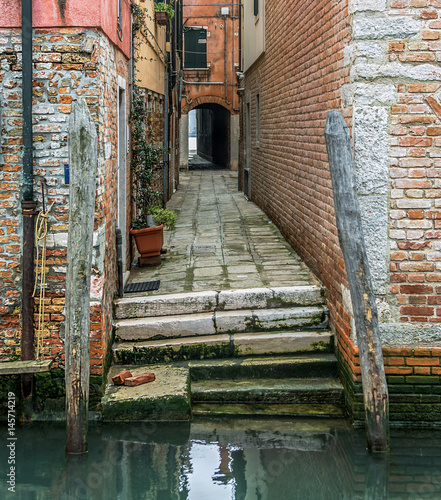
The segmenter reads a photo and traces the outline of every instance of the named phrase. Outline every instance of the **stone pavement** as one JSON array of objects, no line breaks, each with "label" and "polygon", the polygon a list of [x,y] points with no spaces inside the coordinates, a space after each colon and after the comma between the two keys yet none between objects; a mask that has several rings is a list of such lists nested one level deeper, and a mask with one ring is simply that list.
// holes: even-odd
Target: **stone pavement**
[{"label": "stone pavement", "polygon": [[253,203],[249,201],[237,189],[237,172],[226,170],[197,170],[180,173],[180,185],[167,206],[178,212],[178,222],[174,231],[164,231],[164,246],[168,251],[160,266],[148,268],[132,267],[129,282],[162,280],[158,291],[125,295],[129,296],[160,295],[174,293],[261,287],[272,287],[319,284],[317,280],[264,213]]},{"label": "stone pavement", "polygon": [[203,158],[196,153],[196,151],[190,151],[189,156],[189,170],[204,169],[210,170],[211,169],[221,169],[223,168]]}]

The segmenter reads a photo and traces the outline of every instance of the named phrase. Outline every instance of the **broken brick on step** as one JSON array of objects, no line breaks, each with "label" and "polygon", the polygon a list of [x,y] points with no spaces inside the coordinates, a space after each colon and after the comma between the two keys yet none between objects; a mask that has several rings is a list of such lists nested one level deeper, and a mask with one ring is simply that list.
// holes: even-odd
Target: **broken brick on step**
[{"label": "broken brick on step", "polygon": [[146,373],[133,377],[126,378],[124,381],[124,385],[132,387],[140,385],[146,383],[151,382],[155,380],[155,374],[153,373]]},{"label": "broken brick on step", "polygon": [[126,370],[122,372],[111,378],[115,386],[116,385],[123,385],[126,378],[132,377],[132,373],[128,370]]}]

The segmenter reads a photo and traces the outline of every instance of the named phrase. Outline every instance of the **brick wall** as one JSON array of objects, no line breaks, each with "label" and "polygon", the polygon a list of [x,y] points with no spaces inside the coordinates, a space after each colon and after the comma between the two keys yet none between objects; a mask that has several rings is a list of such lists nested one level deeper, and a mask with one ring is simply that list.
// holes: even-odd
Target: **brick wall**
[{"label": "brick wall", "polygon": [[[385,370],[389,390],[390,410],[390,421],[395,422],[417,423],[416,424],[436,422],[441,421],[441,366],[440,362],[441,354],[441,347],[384,347],[383,351]],[[359,422],[364,422],[364,409],[358,348],[348,339],[340,338],[338,354],[340,363],[342,379],[345,387],[346,406],[352,419]]]},{"label": "brick wall", "polygon": [[[331,109],[341,110],[351,130],[357,184],[365,239],[379,314],[386,368],[393,406],[392,418],[396,420],[416,419],[427,409],[427,421],[439,420],[439,363],[441,304],[441,206],[439,202],[441,170],[439,147],[441,143],[441,46],[440,41],[441,11],[434,0],[365,1],[353,0],[329,3],[316,0],[305,5],[295,0],[266,1],[266,52],[245,74],[244,110],[249,102],[250,114],[252,200],[265,210],[325,286],[331,321],[337,333],[337,347],[348,392],[348,404],[356,418],[361,415],[352,409],[361,403],[358,355],[351,316],[352,307],[336,230],[329,170],[324,139],[325,114]],[[260,101],[260,137],[257,141],[256,119],[257,95]],[[247,163],[244,131],[242,148],[243,166]]]},{"label": "brick wall", "polygon": [[365,1],[352,5],[352,42],[346,52],[346,59],[351,66],[352,84],[343,89],[343,105],[353,109],[353,144],[357,177],[357,184],[375,289],[379,301],[382,336],[387,345],[411,344],[417,341],[429,342],[438,340],[437,325],[440,321],[439,294],[441,250],[439,224],[440,165],[439,156],[441,106],[439,102],[439,91],[441,85],[439,29],[441,25],[437,3],[430,0],[391,1],[391,3],[379,2],[371,13]]},{"label": "brick wall", "polygon": [[[103,368],[103,362],[111,332],[112,302],[117,283],[115,237],[117,205],[117,101],[118,76],[128,82],[128,62],[124,55],[109,42],[108,38],[99,31],[71,28],[55,29],[36,29],[34,37],[34,87],[33,98],[35,195],[41,209],[41,181],[45,182],[46,204],[54,203],[49,218],[49,232],[47,240],[47,277],[44,342],[44,355],[56,358],[57,362],[63,361],[65,271],[67,246],[68,197],[69,187],[64,181],[64,164],[68,162],[68,120],[74,98],[83,97],[87,103],[98,132],[98,161],[93,263],[91,285],[91,374],[101,375]],[[12,359],[20,355],[20,296],[21,222],[20,203],[21,163],[21,69],[20,65],[21,37],[20,30],[0,30],[0,86],[2,93],[2,149],[0,159],[0,238],[0,308],[0,355],[3,360]],[[127,167],[127,185],[130,186],[130,169]],[[128,188],[126,203],[130,207],[130,192]],[[127,210],[127,228],[132,214]]]},{"label": "brick wall", "polygon": [[[250,102],[251,120],[251,197],[272,219],[309,266],[326,286],[332,322],[340,332],[350,333],[349,317],[342,305],[341,284],[346,282],[343,262],[338,243],[333,211],[332,190],[324,138],[324,130],[327,110],[341,108],[341,87],[349,81],[349,68],[344,65],[344,48],[350,38],[350,21],[347,15],[347,1],[328,2],[316,0],[307,3],[294,0],[266,0],[266,53],[245,74],[244,106]],[[256,97],[258,93],[260,101],[260,142],[256,141]],[[242,155],[245,164],[245,138],[242,139]],[[349,118],[351,109],[344,112]]]}]

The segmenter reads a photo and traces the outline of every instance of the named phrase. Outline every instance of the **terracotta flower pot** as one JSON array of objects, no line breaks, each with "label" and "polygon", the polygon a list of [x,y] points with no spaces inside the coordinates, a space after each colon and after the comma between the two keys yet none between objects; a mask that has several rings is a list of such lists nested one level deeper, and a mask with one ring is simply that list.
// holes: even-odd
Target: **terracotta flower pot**
[{"label": "terracotta flower pot", "polygon": [[155,14],[155,22],[160,25],[166,25],[168,21],[168,17],[166,11],[156,11]]},{"label": "terracotta flower pot", "polygon": [[153,227],[136,230],[132,229],[130,231],[130,235],[134,237],[136,244],[138,250],[142,257],[151,257],[160,255],[161,250],[163,245],[163,231],[164,225],[162,225]]}]

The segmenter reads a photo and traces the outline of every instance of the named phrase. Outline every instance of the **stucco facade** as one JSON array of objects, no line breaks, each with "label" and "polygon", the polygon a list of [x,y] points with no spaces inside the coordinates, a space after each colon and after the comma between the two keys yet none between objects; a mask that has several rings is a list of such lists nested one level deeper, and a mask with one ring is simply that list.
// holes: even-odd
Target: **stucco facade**
[{"label": "stucco facade", "polygon": [[[238,149],[239,99],[237,95],[238,82],[237,75],[241,68],[241,59],[240,50],[241,42],[242,10],[240,2],[216,1],[210,1],[199,4],[183,5],[183,75],[182,86],[183,90],[181,104],[182,113],[180,126],[181,130],[181,149],[180,168],[188,168],[188,147],[182,143],[188,140],[188,113],[192,110],[198,108],[210,109],[212,113],[216,114],[216,105],[224,108],[229,114],[226,126],[228,139],[226,147],[228,151],[228,159],[225,164],[232,169],[238,169]],[[190,60],[195,51],[203,52],[206,59],[195,67]],[[189,32],[195,32],[196,43],[193,47],[189,46]],[[209,161],[213,161],[213,155]]]}]

